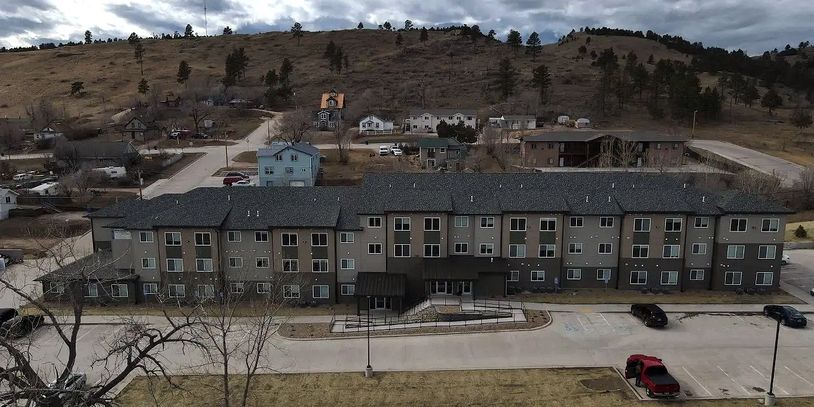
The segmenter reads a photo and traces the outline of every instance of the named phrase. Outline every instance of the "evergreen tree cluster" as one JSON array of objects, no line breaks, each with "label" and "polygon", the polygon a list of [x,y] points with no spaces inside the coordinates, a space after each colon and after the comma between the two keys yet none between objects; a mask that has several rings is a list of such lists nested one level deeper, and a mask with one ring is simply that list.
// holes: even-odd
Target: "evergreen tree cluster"
[{"label": "evergreen tree cluster", "polygon": [[336,45],[332,40],[327,44],[323,57],[329,62],[329,69],[333,72],[340,74],[343,68],[343,61],[347,68],[347,56],[344,52],[341,46]]},{"label": "evergreen tree cluster", "polygon": [[225,74],[222,80],[223,84],[228,87],[234,85],[245,76],[245,73],[248,66],[249,58],[245,52],[245,48],[241,47],[240,48],[234,49],[227,55],[225,63]]}]

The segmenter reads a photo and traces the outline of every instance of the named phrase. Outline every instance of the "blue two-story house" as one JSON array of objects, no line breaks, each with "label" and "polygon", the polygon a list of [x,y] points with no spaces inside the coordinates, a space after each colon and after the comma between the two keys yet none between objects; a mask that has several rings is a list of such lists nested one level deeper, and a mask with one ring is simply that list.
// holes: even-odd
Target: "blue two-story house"
[{"label": "blue two-story house", "polygon": [[318,149],[310,144],[302,143],[289,144],[285,142],[272,142],[269,148],[262,148],[257,151],[257,156],[259,179],[258,186],[314,186],[320,169],[320,154]]}]

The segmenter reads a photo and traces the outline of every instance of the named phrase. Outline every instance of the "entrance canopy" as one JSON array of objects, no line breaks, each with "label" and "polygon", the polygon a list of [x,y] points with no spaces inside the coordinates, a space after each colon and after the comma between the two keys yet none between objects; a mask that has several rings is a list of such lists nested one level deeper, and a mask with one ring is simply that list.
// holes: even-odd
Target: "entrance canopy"
[{"label": "entrance canopy", "polygon": [[377,272],[362,272],[358,273],[355,291],[355,296],[388,297],[405,297],[406,275],[402,274],[392,274]]}]

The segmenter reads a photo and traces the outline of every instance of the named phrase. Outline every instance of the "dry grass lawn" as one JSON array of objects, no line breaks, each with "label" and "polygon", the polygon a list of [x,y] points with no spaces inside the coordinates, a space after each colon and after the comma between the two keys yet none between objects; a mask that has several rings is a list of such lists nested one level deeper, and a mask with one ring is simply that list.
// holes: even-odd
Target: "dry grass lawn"
[{"label": "dry grass lawn", "polygon": [[[83,309],[83,316],[107,316],[134,315],[163,316],[165,311],[171,316],[178,316],[190,313],[192,309],[188,307],[177,307],[170,305],[141,304],[133,306],[127,305],[85,305]],[[275,315],[280,317],[293,316],[322,316],[356,314],[356,304],[334,304],[329,306],[303,307],[282,307]],[[50,304],[50,308],[56,315],[74,315],[69,303],[62,305],[55,302]],[[236,310],[235,316],[240,317],[256,315],[257,311],[249,305]],[[27,310],[36,313],[33,306],[28,304],[21,307],[22,310]]]},{"label": "dry grass lawn", "polygon": [[[331,373],[263,375],[256,377],[252,385],[250,406],[407,406],[518,406],[617,407],[667,405],[679,405],[691,407],[752,407],[757,405],[754,399],[729,400],[667,401],[640,402],[632,393],[619,375],[609,368],[576,368],[568,369],[469,370],[465,371],[399,372],[377,372],[372,379],[365,379],[361,373]],[[121,392],[117,400],[124,407],[168,406],[201,407],[214,407],[222,405],[219,377],[215,376],[181,376],[173,379],[182,389],[172,389],[163,381],[155,381],[153,387],[145,377],[137,377]],[[814,399],[778,399],[778,406],[814,406]],[[235,383],[235,393],[240,391]]]},{"label": "dry grass lawn", "polygon": [[[787,223],[785,230],[785,241],[809,241],[814,240],[814,221],[809,221],[805,222],[801,222]],[[797,228],[802,225],[807,232],[808,236],[805,238],[799,238],[795,236],[795,232]]]},{"label": "dry grass lawn", "polygon": [[565,304],[612,304],[649,303],[672,304],[729,304],[802,303],[799,299],[781,290],[775,293],[762,295],[737,294],[733,292],[728,292],[701,290],[691,290],[681,293],[677,292],[670,294],[644,294],[638,291],[607,289],[581,289],[579,290],[568,290],[555,294],[522,294],[510,296],[511,300]]},{"label": "dry grass lawn", "polygon": [[324,174],[321,185],[352,185],[360,182],[364,174],[368,172],[414,172],[421,171],[417,156],[380,156],[372,150],[349,150],[349,162],[344,164],[339,161],[339,150],[323,150],[322,154],[326,157],[321,167]]}]

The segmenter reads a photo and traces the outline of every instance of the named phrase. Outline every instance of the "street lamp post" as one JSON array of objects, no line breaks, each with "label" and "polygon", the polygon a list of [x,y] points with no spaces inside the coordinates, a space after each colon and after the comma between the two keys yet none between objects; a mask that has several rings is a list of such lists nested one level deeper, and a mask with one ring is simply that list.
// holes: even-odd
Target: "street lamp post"
[{"label": "street lamp post", "polygon": [[370,378],[373,376],[373,372],[370,361],[370,312],[371,304],[370,306],[371,297],[367,295],[367,324],[366,322],[367,330],[367,365],[365,371],[365,377]]},{"label": "street lamp post", "polygon": [[694,110],[693,114],[693,118],[691,135],[691,139],[694,139],[694,133],[696,125],[696,115],[698,111],[699,110]]},{"label": "street lamp post", "polygon": [[774,381],[776,364],[779,336],[780,326],[781,322],[780,318],[777,318],[776,321],[777,322],[773,356],[770,384],[768,391],[764,399],[764,405],[770,406],[775,405],[775,396],[773,393],[773,385]]}]

